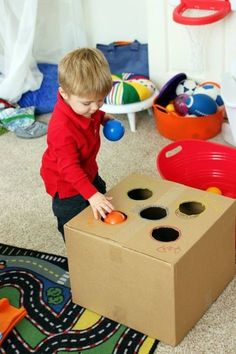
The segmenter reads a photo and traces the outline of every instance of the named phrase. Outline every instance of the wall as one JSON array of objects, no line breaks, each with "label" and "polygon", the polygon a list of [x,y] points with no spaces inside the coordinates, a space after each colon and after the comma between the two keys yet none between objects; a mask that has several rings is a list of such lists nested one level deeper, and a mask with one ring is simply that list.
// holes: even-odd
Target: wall
[{"label": "wall", "polygon": [[[164,83],[168,78],[179,72],[185,72],[188,76],[201,81],[216,81],[220,82],[223,73],[229,71],[232,61],[236,59],[236,38],[235,34],[236,14],[234,11],[224,19],[210,25],[198,26],[185,26],[177,23],[172,20],[172,14],[174,7],[169,4],[177,2],[173,0],[149,0],[147,9],[148,31],[149,57],[150,74],[153,80],[160,85]],[[195,16],[191,11],[190,15]]]},{"label": "wall", "polygon": [[[149,57],[150,77],[159,87],[163,85],[168,78],[179,72],[185,72],[188,76],[201,81],[220,81],[223,73],[230,70],[230,65],[234,59],[236,62],[236,37],[234,33],[236,24],[236,12],[232,13],[222,20],[210,25],[200,26],[187,26],[191,29],[176,23],[172,20],[173,4],[176,4],[177,0],[118,0],[83,0],[89,45],[95,46],[97,42],[109,43],[115,40],[130,40],[137,39],[143,42],[148,42],[149,48]],[[191,39],[190,36],[189,29],[191,32]]]},{"label": "wall", "polygon": [[98,43],[109,43],[118,40],[132,40],[136,39],[142,42],[147,42],[147,19],[146,15],[147,5],[147,1],[139,0],[83,0],[83,5],[87,29],[88,41],[89,45],[94,46]]}]

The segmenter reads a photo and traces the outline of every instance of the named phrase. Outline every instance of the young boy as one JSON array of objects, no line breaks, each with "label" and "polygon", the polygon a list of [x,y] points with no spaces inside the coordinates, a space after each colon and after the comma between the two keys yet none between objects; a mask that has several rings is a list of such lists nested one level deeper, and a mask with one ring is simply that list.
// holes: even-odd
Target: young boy
[{"label": "young boy", "polygon": [[111,89],[112,81],[108,63],[103,55],[99,50],[91,48],[81,48],[68,53],[60,62],[58,66],[59,89],[57,101],[48,126],[47,141],[47,148],[43,155],[40,173],[43,179],[47,193],[52,196],[52,205],[53,213],[57,218],[58,228],[64,239],[64,224],[90,204],[95,218],[103,217],[114,209],[109,197],[105,196],[106,190],[106,184],[99,175],[96,159],[100,146],[99,126],[111,118],[98,109],[103,105],[104,99]]}]

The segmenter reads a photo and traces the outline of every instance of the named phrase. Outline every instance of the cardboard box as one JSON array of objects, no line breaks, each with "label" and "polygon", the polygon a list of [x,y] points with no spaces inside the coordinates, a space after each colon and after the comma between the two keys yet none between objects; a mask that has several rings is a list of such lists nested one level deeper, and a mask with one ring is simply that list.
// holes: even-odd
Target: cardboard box
[{"label": "cardboard box", "polygon": [[116,208],[126,214],[127,218],[123,223],[112,225],[94,219],[90,207],[66,224],[65,233],[73,301],[93,311],[171,345],[178,344],[220,294],[233,277],[235,271],[234,254],[234,243],[236,202],[232,199],[153,177],[141,175],[131,175],[109,191],[108,195],[113,196],[113,202]]}]

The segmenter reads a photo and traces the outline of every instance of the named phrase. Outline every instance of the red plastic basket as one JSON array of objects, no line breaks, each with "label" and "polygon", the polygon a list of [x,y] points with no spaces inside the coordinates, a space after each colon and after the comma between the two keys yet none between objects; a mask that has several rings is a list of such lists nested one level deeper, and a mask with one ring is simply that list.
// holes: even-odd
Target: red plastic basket
[{"label": "red plastic basket", "polygon": [[157,168],[161,176],[166,179],[192,187],[204,190],[212,186],[217,187],[221,190],[223,195],[233,198],[236,198],[236,149],[222,144],[197,140],[182,140],[167,145],[161,150],[157,157]]}]

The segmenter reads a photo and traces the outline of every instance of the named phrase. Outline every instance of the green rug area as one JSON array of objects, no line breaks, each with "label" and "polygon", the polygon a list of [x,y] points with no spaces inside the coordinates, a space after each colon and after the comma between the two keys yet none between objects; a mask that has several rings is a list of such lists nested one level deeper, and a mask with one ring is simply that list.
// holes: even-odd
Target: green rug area
[{"label": "green rug area", "polygon": [[11,304],[17,308],[24,306],[27,311],[27,316],[21,320],[7,336],[0,350],[1,354],[23,354],[27,353],[50,354],[54,353],[61,354],[73,353],[78,354],[149,354],[153,353],[158,345],[158,341],[79,306],[74,304],[71,299],[71,295],[67,259],[60,256],[0,244],[0,298],[8,298]]}]

